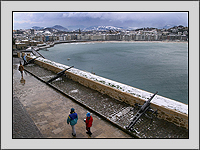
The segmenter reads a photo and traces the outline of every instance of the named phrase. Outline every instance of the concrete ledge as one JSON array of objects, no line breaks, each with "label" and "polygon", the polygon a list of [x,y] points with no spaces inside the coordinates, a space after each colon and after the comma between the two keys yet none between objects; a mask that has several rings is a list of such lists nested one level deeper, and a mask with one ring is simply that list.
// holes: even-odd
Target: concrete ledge
[{"label": "concrete ledge", "polygon": [[[123,92],[119,90],[114,88],[92,80],[84,77],[82,76],[80,76],[68,71],[65,72],[66,76],[72,80],[77,82],[85,86],[95,90],[103,94],[105,94],[120,101],[122,101],[132,106],[136,103],[143,105],[145,101],[145,100],[130,94],[130,93]],[[158,118],[166,120],[175,124],[178,126],[184,127],[184,128],[188,129],[188,115],[177,111],[172,109],[161,106],[151,103],[151,108],[155,109],[153,110],[158,110]],[[57,67],[45,62],[46,61],[41,61],[36,59],[35,62],[35,64],[39,64],[38,65],[54,72],[57,73],[63,70],[63,69]],[[27,60],[32,59],[32,57],[31,56],[27,56]]]},{"label": "concrete ledge", "polygon": [[79,104],[90,111],[94,113],[98,116],[104,119],[116,127],[120,129],[126,133],[130,135],[135,138],[141,138],[137,133],[129,131],[130,130],[127,130],[118,124],[114,122],[102,114],[98,112],[89,106],[82,102],[67,94],[53,85],[46,82],[34,74],[30,72],[27,69],[26,71],[28,72],[39,80],[46,83],[47,84],[54,89],[66,96]]}]

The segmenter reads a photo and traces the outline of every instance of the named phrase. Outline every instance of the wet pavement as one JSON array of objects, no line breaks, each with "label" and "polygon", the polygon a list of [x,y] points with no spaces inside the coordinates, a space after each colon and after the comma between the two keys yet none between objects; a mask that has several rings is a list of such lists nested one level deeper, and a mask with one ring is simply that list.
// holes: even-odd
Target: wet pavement
[{"label": "wet pavement", "polygon": [[38,129],[34,122],[28,114],[26,110],[17,97],[13,97],[13,138],[41,138],[43,137],[41,133]]},{"label": "wet pavement", "polygon": [[[76,129],[81,133],[77,134],[77,138],[87,138],[88,136],[84,134],[85,126],[83,120],[85,115],[88,110],[55,90],[44,83],[36,79],[28,73],[24,73],[25,85],[23,82],[19,82],[20,78],[19,71],[16,69],[18,65],[16,60],[19,58],[14,58],[13,62],[15,62],[13,68],[13,86],[14,96],[19,97],[20,101],[25,108],[37,127],[44,137],[49,137],[56,138],[58,137],[71,138],[71,127],[66,125],[66,118],[71,107],[75,107],[80,117]],[[104,116],[113,122],[117,124],[123,128],[129,124],[133,116],[137,111],[137,109],[127,104],[114,99],[106,95],[100,93],[89,88],[83,86],[78,83],[71,80],[64,76],[52,82],[51,85],[52,85],[64,93],[69,95],[81,103],[91,108]],[[150,119],[149,119],[144,116],[143,115],[135,125],[134,128],[135,129],[132,133],[142,138],[188,138],[188,130],[177,126],[164,120],[154,118],[152,124]],[[100,117],[95,115],[93,112],[94,120],[94,125],[92,128],[93,133],[92,138],[130,138],[131,136],[125,133]],[[34,64],[26,65],[25,69],[41,79],[41,80],[46,81],[55,76],[55,73],[40,67]]]},{"label": "wet pavement", "polygon": [[[99,117],[93,113],[91,113],[94,119],[93,124],[91,130],[93,134],[90,136],[86,134],[85,124],[83,120],[86,118],[86,114],[88,110],[54,89],[34,77],[28,73],[24,71],[24,80],[21,80],[20,72],[18,70],[19,62],[19,58],[13,58],[13,138],[133,138],[129,135],[125,133],[108,122]],[[75,128],[76,128],[76,137],[71,136],[72,131],[71,126],[66,123],[71,107],[75,108],[79,118]]]}]

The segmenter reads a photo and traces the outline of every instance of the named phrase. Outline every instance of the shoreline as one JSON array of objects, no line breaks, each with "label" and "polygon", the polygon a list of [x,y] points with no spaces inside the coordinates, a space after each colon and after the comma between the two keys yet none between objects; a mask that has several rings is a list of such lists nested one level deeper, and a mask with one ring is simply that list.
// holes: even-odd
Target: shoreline
[{"label": "shoreline", "polygon": [[72,40],[70,41],[62,41],[54,42],[50,44],[46,44],[46,46],[42,47],[35,46],[35,50],[37,51],[53,47],[58,44],[64,44],[69,43],[67,44],[76,43],[188,43],[188,41],[165,41],[167,40],[163,41],[132,41],[134,40],[130,41],[80,41]]},{"label": "shoreline", "polygon": [[[86,41],[84,42],[97,43],[188,43],[188,41]],[[77,42],[78,44],[78,41]]]},{"label": "shoreline", "polygon": [[[118,41],[93,41],[88,41],[88,43],[84,41],[80,42],[74,43],[72,45],[75,44],[80,45],[79,47],[83,47],[81,45],[85,46],[84,45],[87,47],[90,45],[97,45],[94,43],[106,43],[104,44],[112,42],[111,43],[111,45],[115,46],[113,45],[117,46],[117,44],[114,44],[114,43],[118,43],[118,45],[120,45],[122,42],[127,42],[122,45],[126,46],[126,43],[129,43],[128,45],[135,45],[135,44],[131,44],[130,42],[133,42],[133,41],[123,41],[119,41],[120,42],[119,44],[118,42]],[[144,45],[148,45],[146,46],[151,45],[149,46],[153,45],[151,46],[155,45],[159,45],[162,46],[162,44],[148,44],[149,43],[145,44],[146,43],[142,44],[141,42],[144,42],[142,41],[141,40],[139,44],[136,44],[136,45],[142,45],[140,46]],[[188,45],[182,44],[168,44],[172,46],[174,46],[172,45],[178,46],[180,45],[181,47],[181,45],[186,46]],[[71,44],[72,43],[68,43],[68,44],[65,45],[71,45]],[[163,44],[164,45],[169,45],[167,44]],[[148,41],[146,42],[150,42],[152,41]],[[139,41],[135,41],[134,42],[137,42]],[[97,44],[100,45],[102,44]],[[157,40],[156,42],[158,42]],[[159,42],[161,42],[160,40]],[[164,43],[163,41],[162,43]]]},{"label": "shoreline", "polygon": [[53,47],[58,44],[73,43],[188,43],[188,41],[167,41],[169,40],[161,41],[133,41],[135,40],[129,41],[100,41],[84,40],[86,41],[82,40],[71,40],[67,41],[55,41],[49,44],[48,41],[45,46],[41,47],[35,46],[35,50],[38,51],[44,49],[50,48]]},{"label": "shoreline", "polygon": [[58,44],[71,43],[188,43],[188,41],[65,41],[67,42],[63,41],[58,42],[60,43],[54,43],[54,45]]},{"label": "shoreline", "polygon": [[90,41],[92,40],[88,41],[84,41],[72,40],[70,41],[61,41],[55,42],[48,44],[45,45],[47,46],[41,47],[35,46],[34,49],[35,51],[39,51],[45,49],[53,47],[58,44],[63,44],[68,43],[72,44],[70,43],[187,43],[188,45],[188,41],[166,41],[168,40],[162,41],[132,41],[134,40],[130,41]]}]

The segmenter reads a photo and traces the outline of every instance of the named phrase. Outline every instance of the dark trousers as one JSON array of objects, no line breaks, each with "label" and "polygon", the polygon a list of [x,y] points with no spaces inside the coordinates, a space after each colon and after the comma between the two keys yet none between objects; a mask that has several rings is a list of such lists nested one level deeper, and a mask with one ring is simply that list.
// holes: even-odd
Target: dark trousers
[{"label": "dark trousers", "polygon": [[21,72],[21,76],[23,79],[23,71],[19,71]]},{"label": "dark trousers", "polygon": [[90,134],[91,134],[90,127],[86,127],[87,133]]}]

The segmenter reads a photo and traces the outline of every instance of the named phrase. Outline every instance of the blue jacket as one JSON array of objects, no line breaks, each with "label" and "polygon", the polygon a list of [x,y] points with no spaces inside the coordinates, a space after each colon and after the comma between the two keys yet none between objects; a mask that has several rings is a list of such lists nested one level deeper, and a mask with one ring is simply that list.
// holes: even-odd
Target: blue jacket
[{"label": "blue jacket", "polygon": [[77,123],[78,117],[77,113],[73,112],[72,114],[69,114],[67,121],[68,125],[70,122],[70,125],[75,125]]}]

